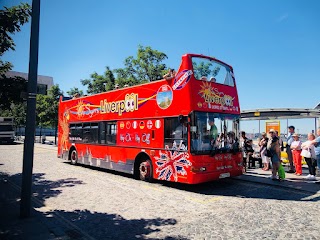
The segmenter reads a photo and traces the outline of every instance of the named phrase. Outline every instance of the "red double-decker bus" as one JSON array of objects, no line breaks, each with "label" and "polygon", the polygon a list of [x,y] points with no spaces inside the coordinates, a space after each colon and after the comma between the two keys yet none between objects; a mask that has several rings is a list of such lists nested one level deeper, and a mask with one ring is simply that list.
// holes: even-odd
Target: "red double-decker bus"
[{"label": "red double-decker bus", "polygon": [[172,77],[143,84],[70,100],[60,100],[59,110],[58,156],[70,160],[72,164],[82,164],[129,173],[142,180],[150,180],[155,179],[185,183],[194,184],[242,174],[242,154],[239,148],[239,126],[240,110],[236,84],[232,67],[224,62],[211,57],[194,54],[185,54],[176,75]]}]

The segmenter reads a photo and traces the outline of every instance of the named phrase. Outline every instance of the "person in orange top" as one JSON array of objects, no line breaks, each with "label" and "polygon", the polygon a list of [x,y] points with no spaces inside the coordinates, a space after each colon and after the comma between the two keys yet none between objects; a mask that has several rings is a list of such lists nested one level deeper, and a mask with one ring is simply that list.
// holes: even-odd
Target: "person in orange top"
[{"label": "person in orange top", "polygon": [[300,176],[301,174],[302,176],[302,168],[301,147],[302,142],[299,139],[298,133],[297,135],[296,133],[292,135],[294,140],[291,144],[290,147],[292,151],[294,165],[296,170],[295,174]]}]

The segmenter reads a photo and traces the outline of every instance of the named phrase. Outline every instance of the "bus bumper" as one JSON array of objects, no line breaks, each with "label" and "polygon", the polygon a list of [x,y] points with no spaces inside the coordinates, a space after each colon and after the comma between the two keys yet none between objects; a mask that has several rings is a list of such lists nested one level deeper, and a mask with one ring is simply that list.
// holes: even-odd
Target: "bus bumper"
[{"label": "bus bumper", "polygon": [[216,172],[218,171],[212,172],[207,172],[191,173],[191,175],[189,179],[188,177],[189,182],[187,183],[192,184],[197,184],[212,181],[221,179],[225,178],[238,176],[243,174],[242,169],[243,168],[238,168],[240,169],[235,169],[223,172]]}]

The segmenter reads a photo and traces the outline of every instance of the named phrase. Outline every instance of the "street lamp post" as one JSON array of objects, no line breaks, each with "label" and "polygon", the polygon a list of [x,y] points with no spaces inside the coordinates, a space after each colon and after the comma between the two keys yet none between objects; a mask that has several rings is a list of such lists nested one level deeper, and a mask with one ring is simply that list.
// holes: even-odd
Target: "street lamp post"
[{"label": "street lamp post", "polygon": [[21,194],[20,217],[25,218],[30,217],[31,207],[32,179],[33,158],[34,150],[35,117],[36,107],[37,82],[38,70],[38,61],[39,39],[39,30],[40,8],[40,0],[33,0],[32,3],[31,26],[30,47],[29,65],[28,80],[28,90],[27,107],[26,126],[26,130],[24,146],[23,162]]}]

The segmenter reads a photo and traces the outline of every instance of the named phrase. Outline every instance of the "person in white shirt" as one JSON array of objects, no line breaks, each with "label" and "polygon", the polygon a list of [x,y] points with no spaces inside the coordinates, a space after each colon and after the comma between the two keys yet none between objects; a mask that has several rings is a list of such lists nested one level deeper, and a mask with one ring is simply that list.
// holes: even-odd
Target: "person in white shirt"
[{"label": "person in white shirt", "polygon": [[299,135],[295,133],[292,136],[294,140],[291,144],[290,147],[292,151],[294,165],[296,170],[295,175],[299,175],[298,176],[302,175],[302,168],[301,147],[302,142],[299,139]]},{"label": "person in white shirt", "polygon": [[293,141],[293,137],[292,136],[295,132],[295,127],[293,126],[289,126],[288,129],[288,133],[289,131],[287,138],[286,151],[288,156],[289,164],[289,169],[288,173],[294,173],[295,171],[294,167],[293,160],[292,152],[290,146]]},{"label": "person in white shirt", "polygon": [[310,157],[308,157],[304,156],[305,161],[306,161],[308,166],[309,174],[306,178],[308,180],[316,180],[316,167],[317,163],[316,160],[315,147],[313,143],[311,142],[315,139],[315,135],[313,133],[309,133],[308,136],[308,141],[302,143],[301,147],[303,151],[305,150],[309,152],[310,152]]},{"label": "person in white shirt", "polygon": [[267,144],[269,139],[268,140],[267,135],[264,131],[262,134],[262,137],[259,143],[260,149],[260,153],[262,161],[262,162],[264,166],[262,170],[267,171],[269,169],[269,165],[270,159],[267,155],[266,157]]}]

